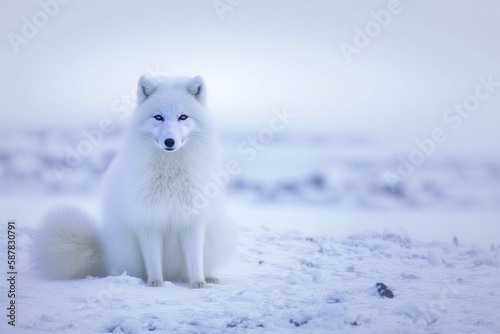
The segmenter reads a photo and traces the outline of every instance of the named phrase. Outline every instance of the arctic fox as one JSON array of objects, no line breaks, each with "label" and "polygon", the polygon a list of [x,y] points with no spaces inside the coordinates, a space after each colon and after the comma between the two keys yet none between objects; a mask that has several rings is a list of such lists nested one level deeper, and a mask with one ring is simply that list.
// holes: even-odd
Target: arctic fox
[{"label": "arctic fox", "polygon": [[102,221],[99,227],[87,213],[73,206],[60,206],[47,214],[40,230],[34,238],[33,251],[35,266],[43,277],[58,279],[82,278],[88,275],[99,276],[120,274],[126,271],[128,275],[143,278],[149,286],[163,286],[164,280],[175,281],[186,281],[194,288],[202,288],[207,283],[219,283],[215,271],[235,246],[235,228],[225,214],[220,197],[208,200],[203,193],[213,174],[219,171],[217,142],[213,121],[205,105],[206,86],[200,75],[193,78],[174,78],[142,76],[139,80],[137,106],[124,135],[124,140],[106,174],[103,182]]}]

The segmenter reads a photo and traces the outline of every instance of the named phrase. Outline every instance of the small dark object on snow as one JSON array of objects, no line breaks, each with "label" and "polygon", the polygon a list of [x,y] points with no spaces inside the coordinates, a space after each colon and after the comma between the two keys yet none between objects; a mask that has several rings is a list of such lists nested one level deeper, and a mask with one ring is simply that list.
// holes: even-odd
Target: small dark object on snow
[{"label": "small dark object on snow", "polygon": [[376,283],[376,288],[378,292],[381,297],[393,298],[394,296],[392,291],[383,283]]},{"label": "small dark object on snow", "polygon": [[307,318],[303,320],[299,322],[300,321],[296,321],[292,319],[289,320],[289,321],[292,325],[293,323],[295,327],[299,327],[303,325],[307,324],[310,319],[308,318]]}]

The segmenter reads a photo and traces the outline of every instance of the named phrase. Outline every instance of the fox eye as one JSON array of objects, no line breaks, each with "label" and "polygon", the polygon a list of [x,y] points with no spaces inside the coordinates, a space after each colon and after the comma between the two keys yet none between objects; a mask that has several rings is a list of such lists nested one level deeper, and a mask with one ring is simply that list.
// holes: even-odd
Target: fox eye
[{"label": "fox eye", "polygon": [[178,119],[178,120],[183,121],[187,119],[189,117],[186,115],[182,114]]},{"label": "fox eye", "polygon": [[159,121],[163,121],[164,120],[163,116],[159,115],[155,115],[154,118]]}]

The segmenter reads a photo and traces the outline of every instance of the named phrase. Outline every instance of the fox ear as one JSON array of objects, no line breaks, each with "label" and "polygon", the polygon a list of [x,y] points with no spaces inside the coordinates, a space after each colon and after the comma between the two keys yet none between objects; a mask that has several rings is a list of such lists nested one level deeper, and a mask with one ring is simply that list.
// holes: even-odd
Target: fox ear
[{"label": "fox ear", "polygon": [[198,75],[198,76],[193,77],[189,82],[187,88],[189,93],[193,95],[200,103],[205,104],[206,98],[206,85],[202,77]]},{"label": "fox ear", "polygon": [[147,99],[157,88],[158,84],[157,80],[153,78],[146,75],[142,75],[139,80],[138,84],[137,97],[137,102],[140,103]]}]

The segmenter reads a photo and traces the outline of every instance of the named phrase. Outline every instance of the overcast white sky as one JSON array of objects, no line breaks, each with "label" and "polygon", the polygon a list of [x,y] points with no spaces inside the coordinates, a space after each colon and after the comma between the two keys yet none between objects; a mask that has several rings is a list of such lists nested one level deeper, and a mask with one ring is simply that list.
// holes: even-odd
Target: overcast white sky
[{"label": "overcast white sky", "polygon": [[[284,107],[300,116],[293,124],[296,129],[358,135],[374,134],[411,144],[413,138],[428,136],[434,128],[449,126],[441,119],[446,110],[473,93],[478,83],[477,77],[491,75],[500,82],[500,1],[488,1],[400,1],[400,13],[392,15],[390,23],[348,62],[339,47],[342,42],[353,44],[356,26],[363,30],[375,21],[370,11],[386,10],[390,1],[340,1],[324,0],[306,1],[264,0],[242,1],[221,20],[211,0],[167,1],[72,0],[58,8],[56,14],[25,44],[19,45],[19,52],[15,54],[8,33],[22,34],[25,18],[31,22],[36,18],[43,18],[41,3],[50,3],[57,0],[24,1],[0,0],[0,126],[16,127],[26,125],[71,124],[113,117],[111,106],[134,90],[138,77],[152,67],[172,75],[203,75],[209,86],[209,106],[225,128],[260,126],[267,122],[274,107]],[[500,86],[452,135],[472,149],[500,144]]]}]

